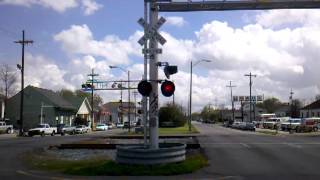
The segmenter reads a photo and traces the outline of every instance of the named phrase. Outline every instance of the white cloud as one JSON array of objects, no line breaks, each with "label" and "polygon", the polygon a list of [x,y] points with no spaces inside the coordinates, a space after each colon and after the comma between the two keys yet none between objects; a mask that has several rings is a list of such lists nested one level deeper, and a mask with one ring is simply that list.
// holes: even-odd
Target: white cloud
[{"label": "white cloud", "polygon": [[65,69],[61,69],[58,65],[56,65],[54,61],[47,58],[41,55],[34,55],[27,53],[29,54],[26,54],[25,77],[25,81],[26,79],[25,85],[31,85],[39,87],[43,87],[55,90],[58,90],[62,88],[65,88],[74,90],[75,86],[69,82],[66,81],[64,76],[65,76],[67,72]]},{"label": "white cloud", "polygon": [[70,54],[87,55],[95,56],[104,58],[104,59],[112,64],[129,64],[129,56],[132,55],[141,56],[141,51],[137,51],[138,45],[136,44],[138,35],[134,35],[127,40],[120,40],[117,36],[113,35],[108,35],[103,39],[99,41],[94,39],[93,35],[91,31],[87,25],[71,25],[70,29],[64,30],[54,36],[54,40],[61,43],[64,51]]},{"label": "white cloud", "polygon": [[86,15],[90,15],[97,11],[98,10],[104,6],[100,4],[99,4],[93,0],[83,0],[82,3],[82,5],[84,9],[84,14]]},{"label": "white cloud", "polygon": [[170,25],[180,27],[184,26],[187,22],[188,21],[185,21],[183,17],[175,16],[168,16],[170,17],[166,17],[166,25]]},{"label": "white cloud", "polygon": [[[0,5],[15,5],[19,6],[32,7],[33,5],[37,5],[45,7],[61,13],[65,12],[66,10],[75,8],[79,6],[79,0],[0,0]],[[81,2],[84,10],[84,14],[86,15],[90,15],[94,13],[96,11],[103,7],[103,6],[97,3],[93,0],[82,0]]]},{"label": "white cloud", "polygon": [[304,9],[300,10],[277,10],[265,11],[257,15],[256,18],[257,23],[262,25],[266,27],[276,27],[286,25],[304,25],[309,26],[318,25],[318,23],[320,19],[320,11],[318,10],[312,10],[308,9],[308,10]]}]

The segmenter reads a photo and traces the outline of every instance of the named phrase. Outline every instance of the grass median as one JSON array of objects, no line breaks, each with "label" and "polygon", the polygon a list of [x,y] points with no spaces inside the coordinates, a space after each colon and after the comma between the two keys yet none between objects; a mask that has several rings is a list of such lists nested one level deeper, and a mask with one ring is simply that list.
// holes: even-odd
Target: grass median
[{"label": "grass median", "polygon": [[208,161],[202,153],[199,152],[188,155],[185,161],[178,163],[172,163],[168,164],[147,166],[141,165],[130,165],[118,164],[112,160],[108,159],[104,157],[97,157],[89,159],[83,160],[66,160],[53,157],[40,153],[30,153],[24,156],[24,161],[36,169],[58,172],[67,174],[71,175],[90,176],[150,176],[171,175],[175,175],[191,173],[199,169],[208,165]]}]

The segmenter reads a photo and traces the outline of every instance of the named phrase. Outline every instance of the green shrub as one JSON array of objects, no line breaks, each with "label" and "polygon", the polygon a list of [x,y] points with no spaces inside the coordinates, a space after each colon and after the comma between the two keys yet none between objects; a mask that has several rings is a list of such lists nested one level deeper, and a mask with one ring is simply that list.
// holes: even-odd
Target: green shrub
[{"label": "green shrub", "polygon": [[165,106],[160,108],[159,111],[159,126],[162,127],[179,127],[183,126],[186,122],[186,118],[183,113],[182,110],[182,108],[176,105],[168,104]]}]

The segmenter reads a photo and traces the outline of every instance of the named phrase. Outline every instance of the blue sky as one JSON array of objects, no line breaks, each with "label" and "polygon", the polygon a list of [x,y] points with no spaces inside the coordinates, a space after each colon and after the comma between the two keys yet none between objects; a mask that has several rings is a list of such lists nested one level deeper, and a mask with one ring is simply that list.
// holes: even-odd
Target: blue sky
[{"label": "blue sky", "polygon": [[[195,61],[203,58],[212,59],[212,63],[207,64],[201,63],[194,70],[194,103],[198,110],[204,105],[213,102],[215,98],[222,104],[229,105],[229,90],[225,87],[231,79],[237,86],[234,94],[243,95],[248,95],[248,79],[242,76],[250,71],[257,74],[254,90],[254,94],[263,94],[267,97],[274,96],[284,101],[288,101],[289,92],[292,87],[296,96],[307,102],[311,101],[315,95],[319,93],[320,86],[315,67],[309,64],[317,65],[318,54],[316,49],[320,46],[317,39],[319,26],[319,10],[284,10],[282,11],[237,11],[213,12],[159,13],[168,20],[161,29],[162,33],[168,41],[163,48],[164,53],[159,57],[163,61],[168,61],[179,66],[179,73],[172,78],[177,83],[177,91],[188,92],[189,63],[191,59]],[[142,29],[136,21],[143,16],[143,0],[59,0],[55,1],[33,0],[2,0],[0,4],[0,62],[13,65],[20,62],[21,47],[12,41],[21,39],[21,30],[26,30],[26,38],[34,40],[35,44],[27,46],[26,78],[28,84],[56,90],[63,88],[76,89],[87,79],[86,75],[93,66],[104,79],[114,79],[125,78],[125,74],[120,71],[107,69],[108,65],[116,64],[129,69],[132,73],[133,78],[140,79],[142,72],[142,63],[141,48],[136,41],[142,34]],[[105,101],[118,99],[118,92],[100,92]],[[178,103],[187,104],[187,93],[181,93],[176,96]],[[161,102],[169,100],[162,97]],[[163,73],[159,71],[160,76],[163,77]]]}]

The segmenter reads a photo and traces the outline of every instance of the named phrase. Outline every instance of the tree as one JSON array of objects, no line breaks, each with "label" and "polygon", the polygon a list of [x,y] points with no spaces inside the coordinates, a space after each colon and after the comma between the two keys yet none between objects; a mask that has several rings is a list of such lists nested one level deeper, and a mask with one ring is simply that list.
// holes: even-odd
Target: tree
[{"label": "tree", "polygon": [[[7,64],[3,64],[0,68],[0,77],[1,83],[0,81],[2,88],[2,93],[4,93],[5,99],[4,98],[5,105],[5,109],[7,106],[7,99],[12,95],[15,93],[14,85],[17,80],[16,74],[14,70]],[[6,118],[6,113],[3,115],[5,116],[4,119]]]},{"label": "tree", "polygon": [[62,89],[59,91],[56,92],[63,97],[69,97],[76,96],[74,92],[70,90],[66,89]]},{"label": "tree", "polygon": [[209,122],[213,123],[219,120],[219,111],[215,110],[212,108],[208,106],[205,106],[202,110],[200,114],[202,119],[203,119],[204,122]]},{"label": "tree", "polygon": [[279,99],[273,97],[271,98],[266,99],[261,103],[257,103],[256,106],[262,108],[266,109],[268,113],[274,113],[277,109],[281,107],[282,104]]},{"label": "tree", "polygon": [[300,100],[296,99],[294,99],[293,101],[292,99],[291,110],[291,116],[294,118],[299,118],[300,116],[300,110],[302,107],[302,102]]},{"label": "tree", "polygon": [[[97,108],[103,104],[103,99],[98,94],[94,94],[93,99],[93,104],[94,108]],[[79,90],[77,90],[74,92],[77,97],[87,97],[91,105],[91,93],[89,93]]]},{"label": "tree", "polygon": [[160,127],[178,127],[183,126],[186,122],[186,118],[181,110],[181,107],[177,106],[179,105],[168,104],[165,106],[160,108],[159,111],[159,123]]}]

